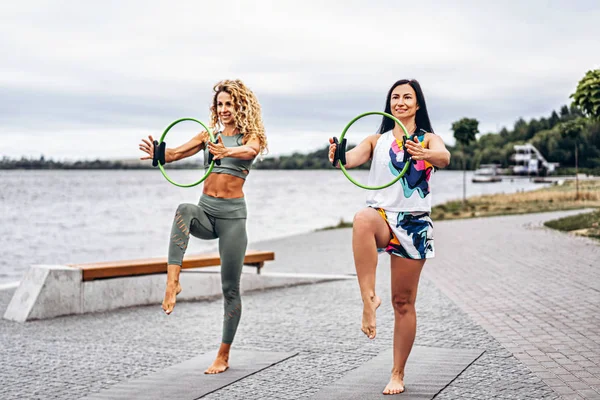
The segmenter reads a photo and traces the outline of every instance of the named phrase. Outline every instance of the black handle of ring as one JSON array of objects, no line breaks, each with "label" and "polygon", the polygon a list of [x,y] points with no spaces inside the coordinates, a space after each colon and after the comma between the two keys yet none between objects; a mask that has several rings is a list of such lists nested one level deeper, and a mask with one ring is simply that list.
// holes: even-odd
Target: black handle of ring
[{"label": "black handle of ring", "polygon": [[[209,150],[208,157],[208,164],[210,164],[213,160],[214,156]],[[218,166],[222,165],[221,164],[221,160],[220,159],[216,159],[218,160],[215,160],[215,164]],[[215,139],[212,143],[217,144],[218,140],[219,139]]]},{"label": "black handle of ring", "polygon": [[334,158],[332,164],[336,168],[339,160],[345,167],[346,161],[346,147],[347,141],[345,137],[340,143],[337,138],[338,137],[333,137],[334,144],[336,144],[336,149],[334,153]]},{"label": "black handle of ring", "polygon": [[408,138],[405,136],[403,136],[403,149],[404,153],[403,160],[404,163],[412,161],[412,155],[407,151],[406,147],[406,143],[408,140],[413,141],[415,136],[417,136],[416,133],[410,136],[410,138]]},{"label": "black handle of ring", "polygon": [[154,140],[153,145],[154,143],[154,149],[152,166],[157,167],[159,163],[163,165],[167,162],[165,161],[166,143],[164,141],[159,144],[157,140]]}]

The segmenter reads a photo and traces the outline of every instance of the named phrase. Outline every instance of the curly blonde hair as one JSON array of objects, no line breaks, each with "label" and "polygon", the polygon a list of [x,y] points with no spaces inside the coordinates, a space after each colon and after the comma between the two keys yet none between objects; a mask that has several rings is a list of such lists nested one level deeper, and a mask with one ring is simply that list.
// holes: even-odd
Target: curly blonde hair
[{"label": "curly blonde hair", "polygon": [[267,140],[261,114],[261,107],[256,97],[252,91],[244,85],[241,80],[224,80],[219,82],[213,87],[214,93],[212,104],[210,108],[211,116],[211,129],[217,129],[220,125],[217,110],[217,97],[220,92],[226,92],[232,97],[235,110],[235,123],[241,134],[243,134],[243,144],[254,138],[258,138],[260,145],[260,154],[266,154],[267,150]]}]

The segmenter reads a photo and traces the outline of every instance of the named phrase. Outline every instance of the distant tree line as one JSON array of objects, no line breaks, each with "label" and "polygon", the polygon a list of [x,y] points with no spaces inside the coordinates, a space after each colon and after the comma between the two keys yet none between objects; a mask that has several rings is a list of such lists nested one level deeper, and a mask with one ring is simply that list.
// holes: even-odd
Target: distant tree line
[{"label": "distant tree line", "polygon": [[[559,172],[570,174],[580,171],[600,175],[600,69],[588,71],[580,81],[575,92],[570,97],[574,99],[571,106],[564,105],[559,112],[554,111],[547,117],[526,121],[520,117],[515,123],[512,129],[503,128],[497,133],[487,133],[477,137],[479,122],[474,118],[463,118],[451,124],[457,144],[447,147],[452,155],[449,170],[474,170],[482,164],[498,164],[505,169],[513,164],[511,157],[514,153],[514,145],[530,143],[537,148],[548,161],[560,164]],[[105,160],[62,162],[47,160],[42,156],[38,159],[29,158],[13,159],[4,156],[0,161],[0,169],[142,169],[153,168],[148,164]],[[267,157],[263,160],[254,164],[256,169],[328,169],[333,168],[328,160],[328,145],[320,149],[306,154],[296,153],[287,156]],[[198,163],[187,162],[178,162],[168,166],[179,169],[198,168]],[[366,169],[370,167],[370,162],[360,167]],[[348,150],[354,146],[349,145]]]},{"label": "distant tree line", "polygon": [[[511,157],[514,152],[514,145],[519,144],[530,143],[538,149],[548,162],[559,162],[561,169],[571,169],[575,164],[575,148],[579,150],[578,159],[579,168],[584,171],[600,173],[600,123],[596,121],[586,118],[578,108],[564,105],[559,112],[553,111],[548,118],[533,119],[529,121],[519,118],[512,129],[502,128],[499,133],[490,133],[479,136],[476,140],[463,147],[458,143],[454,146],[448,146],[452,156],[449,170],[461,170],[464,162],[468,170],[476,169],[480,164],[496,163],[505,168],[512,164]],[[579,137],[569,136],[563,137],[563,131],[567,122],[582,119],[586,120]]]},{"label": "distant tree line", "polygon": [[561,108],[560,114],[555,111],[547,118],[533,119],[527,122],[521,118],[517,120],[511,132],[504,127],[498,134],[487,134],[477,139],[478,121],[472,118],[463,118],[452,125],[456,142],[456,150],[449,169],[473,169],[483,163],[496,163],[506,167],[510,165],[514,145],[529,142],[539,150],[549,162],[558,162],[563,173],[577,173],[580,167],[584,172],[600,174],[600,69],[588,71],[578,83],[576,90],[569,97],[573,99],[570,107],[566,105]]},{"label": "distant tree line", "polygon": [[[57,161],[50,159],[46,159],[43,155],[38,158],[31,158],[22,157],[19,159],[12,159],[5,156],[0,160],[0,169],[9,170],[56,170],[60,169],[77,170],[84,170],[93,169],[97,170],[116,169],[149,169],[153,168],[150,162],[146,163],[131,163],[119,161],[105,160],[98,159],[94,160],[64,161]],[[186,169],[199,168],[197,163],[184,163],[177,163],[169,164],[169,168],[174,169]]]},{"label": "distant tree line", "polygon": [[[553,111],[547,118],[533,119],[529,121],[519,118],[512,129],[502,128],[499,133],[489,133],[481,135],[464,147],[459,144],[447,147],[452,155],[448,170],[462,170],[464,164],[467,170],[474,170],[481,164],[497,163],[505,168],[511,165],[511,155],[514,154],[513,146],[517,144],[531,143],[540,151],[549,162],[558,162],[563,170],[570,173],[575,164],[575,142],[578,141],[578,164],[581,172],[600,174],[600,122],[590,120],[583,128],[579,138],[563,137],[561,131],[562,123],[580,118],[585,118],[577,108],[564,105],[559,112]],[[120,161],[100,160],[65,162],[51,160],[44,157],[12,159],[5,156],[0,161],[0,169],[145,169],[152,168],[149,164],[138,164],[124,163]],[[255,169],[333,169],[328,160],[328,145],[309,153],[297,153],[274,157],[267,156],[260,162],[253,163]],[[178,162],[169,164],[169,168],[186,169],[198,168],[198,164]],[[369,162],[361,167],[368,170]],[[354,147],[349,144],[348,149]]]},{"label": "distant tree line", "polygon": [[[333,169],[333,165],[329,162],[328,157],[329,146],[326,146],[321,149],[308,153],[304,154],[296,152],[290,155],[286,155],[275,157],[267,157],[263,160],[254,164],[254,168],[259,169]],[[359,167],[359,169],[370,169],[370,161]],[[353,149],[354,145],[348,145],[347,150]]]},{"label": "distant tree line", "polygon": [[[5,156],[0,161],[0,169],[43,169],[47,170],[56,169],[147,169],[152,168],[150,163],[125,163],[121,161],[100,160],[63,162],[46,159],[43,155],[39,158],[31,158],[11,159]],[[329,162],[327,157],[328,153],[328,147],[307,154],[295,153],[291,155],[276,157],[267,157],[261,161],[254,163],[253,168],[258,169],[322,169],[333,168]],[[184,162],[181,161],[167,165],[169,169],[196,169],[200,167],[198,163]],[[369,162],[359,168],[367,169],[371,166]],[[355,146],[349,145],[348,150]]]},{"label": "distant tree line", "polygon": [[[500,132],[483,134],[470,141],[463,147],[458,143],[448,148],[452,155],[449,170],[462,170],[464,165],[468,171],[475,169],[481,164],[500,164],[504,169],[513,164],[511,157],[514,152],[514,145],[528,143],[533,144],[544,156],[550,162],[558,162],[562,171],[570,174],[575,164],[575,137],[562,137],[562,131],[566,122],[585,118],[579,109],[564,105],[559,112],[553,111],[547,118],[533,119],[526,121],[521,117],[516,121],[512,129],[502,128]],[[255,168],[262,169],[326,169],[333,168],[328,160],[328,145],[318,150],[306,154],[296,153],[290,155],[274,157],[267,157],[261,162],[255,164]],[[581,171],[591,173],[600,174],[600,123],[588,119],[578,140],[579,158],[578,163]],[[368,169],[370,164],[365,164],[363,168]],[[467,123],[474,121],[470,119]]]},{"label": "distant tree line", "polygon": [[[547,118],[533,119],[529,121],[519,118],[512,129],[502,128],[499,133],[489,133],[481,135],[474,141],[463,147],[458,144],[447,147],[452,155],[449,170],[463,170],[463,162],[468,170],[476,169],[480,164],[496,163],[505,168],[512,164],[510,155],[514,154],[513,145],[530,142],[540,151],[549,162],[559,162],[562,169],[567,168],[568,172],[575,164],[575,139],[569,137],[563,138],[561,134],[561,123],[584,117],[578,109],[564,105],[559,112],[553,111]],[[153,168],[148,164],[132,164],[119,161],[99,160],[64,162],[47,159],[43,156],[36,158],[11,159],[5,156],[0,161],[0,169],[144,169]],[[253,163],[255,169],[333,169],[328,160],[328,145],[309,153],[297,153],[273,157],[267,156],[260,162]],[[578,141],[578,164],[581,172],[600,174],[600,122],[590,121],[585,126]],[[178,162],[169,164],[169,168],[188,169],[198,168],[198,164]],[[369,162],[361,167],[368,170]],[[354,147],[349,144],[348,149]]]}]

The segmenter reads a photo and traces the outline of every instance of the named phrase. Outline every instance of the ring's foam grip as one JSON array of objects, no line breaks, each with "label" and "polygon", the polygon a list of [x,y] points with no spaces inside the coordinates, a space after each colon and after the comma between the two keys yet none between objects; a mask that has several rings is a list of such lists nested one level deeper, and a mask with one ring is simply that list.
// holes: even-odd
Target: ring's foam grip
[{"label": "ring's foam grip", "polygon": [[[213,160],[214,156],[209,150],[208,157],[208,164],[210,164]],[[219,159],[214,161],[217,166],[219,166],[221,165],[221,160]],[[218,139],[217,138],[213,141],[211,141],[211,143],[216,144],[218,143]]]},{"label": "ring's foam grip", "polygon": [[157,140],[154,140],[153,145],[154,143],[154,148],[152,165],[153,167],[157,167],[160,162],[160,165],[163,165],[167,162],[165,161],[166,143],[164,141],[159,144]]},{"label": "ring's foam grip", "polygon": [[164,165],[166,162],[166,142],[163,141],[159,146],[158,155],[158,160],[161,165]]},{"label": "ring's foam grip", "polygon": [[333,140],[336,145],[336,149],[334,153],[334,158],[332,164],[336,168],[339,160],[341,162],[344,167],[346,163],[346,148],[347,140],[344,138],[340,143],[337,138],[338,137],[334,137]]},{"label": "ring's foam grip", "polygon": [[412,160],[412,155],[407,151],[406,147],[406,143],[408,140],[413,141],[417,134],[413,134],[408,138],[405,136],[403,136],[403,152],[404,150],[403,162],[405,163],[408,161]]}]

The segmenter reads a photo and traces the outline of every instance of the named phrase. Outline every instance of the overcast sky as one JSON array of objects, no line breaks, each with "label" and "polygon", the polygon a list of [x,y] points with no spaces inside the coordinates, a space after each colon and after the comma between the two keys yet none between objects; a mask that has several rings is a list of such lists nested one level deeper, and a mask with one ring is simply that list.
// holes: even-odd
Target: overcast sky
[{"label": "overcast sky", "polygon": [[[362,112],[383,109],[388,88],[399,78],[416,78],[424,90],[434,130],[452,145],[451,122],[466,116],[479,119],[481,132],[496,132],[503,126],[511,127],[517,118],[540,118],[570,102],[568,97],[588,69],[600,68],[600,4],[597,0],[547,1],[340,1],[143,1],[2,1],[0,16],[0,156],[45,156],[57,159],[138,158],[137,142],[148,133],[159,136],[170,121],[190,116],[208,122],[212,86],[221,79],[242,79],[256,94],[260,101],[272,155],[310,151],[323,146],[329,136],[338,135],[349,120]],[[185,125],[166,138],[169,145],[184,142],[198,130],[194,125]],[[374,116],[360,124],[374,130],[380,121]],[[347,135],[352,142],[363,139],[358,129]]]}]

